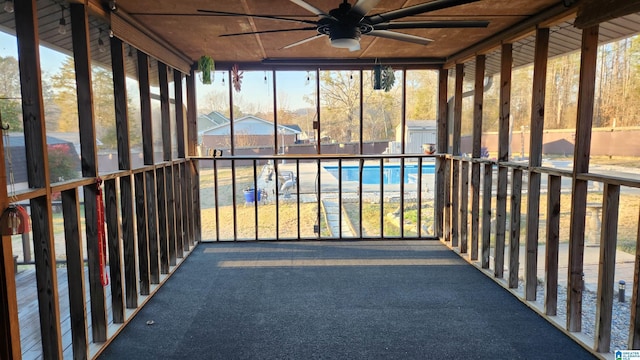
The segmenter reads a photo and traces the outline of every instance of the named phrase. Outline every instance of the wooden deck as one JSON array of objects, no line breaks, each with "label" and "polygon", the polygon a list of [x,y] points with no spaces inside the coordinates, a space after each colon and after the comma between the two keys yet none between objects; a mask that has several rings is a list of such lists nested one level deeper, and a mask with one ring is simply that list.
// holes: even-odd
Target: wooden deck
[{"label": "wooden deck", "polygon": [[[36,360],[43,359],[39,316],[38,295],[35,266],[20,266],[16,278],[16,282],[22,356],[23,360]],[[65,359],[73,357],[71,328],[67,274],[66,267],[58,267],[57,269],[59,308],[60,306],[60,328],[62,340],[63,355]],[[91,355],[95,356],[104,344],[92,343],[91,334],[91,311],[88,281],[88,267],[85,268],[86,316]],[[110,337],[122,329],[123,324],[113,324],[111,301],[111,288],[107,284],[105,291],[108,319],[108,332]],[[138,295],[139,309],[151,296]],[[135,309],[126,309],[124,318],[128,319],[135,315]],[[152,294],[158,289],[160,285],[152,284],[149,292]],[[169,276],[164,274],[160,278],[161,285]],[[178,259],[177,267],[181,264],[184,259]],[[185,257],[190,252],[185,252]],[[176,267],[172,266],[171,271]]]}]

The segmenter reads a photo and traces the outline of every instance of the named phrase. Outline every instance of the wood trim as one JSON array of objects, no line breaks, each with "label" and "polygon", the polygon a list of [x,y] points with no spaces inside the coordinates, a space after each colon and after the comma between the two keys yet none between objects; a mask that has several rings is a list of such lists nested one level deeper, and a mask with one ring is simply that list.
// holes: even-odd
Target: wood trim
[{"label": "wood trim", "polygon": [[442,159],[444,171],[444,189],[443,227],[443,240],[446,242],[451,242],[452,224],[452,208],[451,197],[453,184],[452,183],[452,168],[453,160],[448,159],[444,158],[446,159]]},{"label": "wood trim", "polygon": [[[447,153],[448,134],[447,111],[447,92],[448,70],[440,69],[438,73],[438,107],[437,130],[437,142],[436,147],[438,153]],[[445,168],[448,164],[448,161],[440,157],[436,159],[436,182],[435,226],[436,230],[435,233],[438,238],[444,238],[445,220],[444,222],[446,203],[446,189],[450,185],[446,181],[446,172]]]},{"label": "wood trim", "polygon": [[472,143],[472,158],[481,158],[481,145],[483,114],[483,106],[484,84],[485,67],[486,55],[478,55],[475,59],[476,63],[475,72],[474,97],[473,118]]},{"label": "wood trim", "polygon": [[518,288],[519,257],[520,243],[520,227],[521,221],[520,217],[521,211],[521,202],[522,180],[523,171],[518,169],[513,169],[512,176],[512,188],[510,214],[511,213],[509,249],[510,260],[509,263],[509,275],[508,284],[509,288]]},{"label": "wood trim", "polygon": [[134,203],[133,186],[134,175],[127,175],[119,179],[120,185],[120,197],[121,209],[123,253],[124,269],[125,295],[125,304],[128,309],[136,308],[138,304],[137,294],[138,292],[138,284],[136,266],[136,259],[135,248],[136,244],[134,230],[134,214],[133,207]]},{"label": "wood trim", "polygon": [[572,188],[571,223],[569,239],[569,258],[568,263],[569,271],[567,297],[567,329],[572,332],[579,332],[582,328],[582,296],[584,241],[584,232],[587,194],[588,190],[586,181],[575,178],[575,174],[588,172],[589,164],[595,84],[598,37],[599,30],[597,26],[583,30],[582,37],[580,75],[578,95],[578,114],[577,118],[574,157],[574,176]]},{"label": "wood trim", "polygon": [[176,265],[176,240],[177,236],[176,231],[176,209],[177,205],[174,190],[174,185],[176,174],[177,165],[173,165],[173,166],[165,168],[165,182],[167,198],[167,224],[168,228],[167,232],[168,236],[168,263],[169,267]]},{"label": "wood trim", "polygon": [[497,278],[502,278],[503,274],[505,250],[506,238],[507,204],[508,180],[508,174],[509,168],[504,166],[498,166],[498,172],[496,202],[496,233],[494,261],[494,276]]},{"label": "wood trim", "polygon": [[614,280],[616,261],[617,232],[619,208],[620,186],[616,185],[605,184],[604,188],[602,210],[602,224],[600,242],[600,257],[598,275],[598,286],[596,310],[595,339],[595,351],[607,354],[610,350],[611,335],[612,313],[615,280]]},{"label": "wood trim", "polygon": [[559,240],[560,220],[561,198],[561,185],[562,177],[549,174],[548,179],[547,204],[546,249],[545,264],[545,289],[544,310],[546,315],[553,316],[557,315],[557,306],[559,267]]}]

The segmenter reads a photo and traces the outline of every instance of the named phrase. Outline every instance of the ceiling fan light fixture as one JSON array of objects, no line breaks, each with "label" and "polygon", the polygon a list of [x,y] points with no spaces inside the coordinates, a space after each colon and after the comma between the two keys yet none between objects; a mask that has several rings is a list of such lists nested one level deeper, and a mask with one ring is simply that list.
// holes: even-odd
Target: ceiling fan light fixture
[{"label": "ceiling fan light fixture", "polygon": [[330,37],[331,46],[337,48],[345,48],[351,51],[355,51],[360,50],[360,44],[359,42],[361,34],[359,27],[347,26],[342,26],[336,23],[334,26],[331,26],[329,35]]}]

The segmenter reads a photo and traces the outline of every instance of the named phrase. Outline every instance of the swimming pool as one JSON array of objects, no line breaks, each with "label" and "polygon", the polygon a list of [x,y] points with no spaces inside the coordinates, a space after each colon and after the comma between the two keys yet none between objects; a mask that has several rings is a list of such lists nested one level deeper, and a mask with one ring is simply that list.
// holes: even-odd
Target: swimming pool
[{"label": "swimming pool", "polygon": [[[400,164],[385,164],[382,169],[383,173],[383,184],[400,184]],[[363,165],[362,183],[373,185],[380,184],[380,165]],[[355,165],[350,165],[346,166],[342,166],[342,181],[359,181],[359,166]],[[416,183],[416,176],[418,172],[418,164],[404,164],[404,184]],[[435,164],[423,164],[421,174],[435,174]],[[325,170],[332,174],[337,180],[339,176],[338,166],[324,166]]]}]

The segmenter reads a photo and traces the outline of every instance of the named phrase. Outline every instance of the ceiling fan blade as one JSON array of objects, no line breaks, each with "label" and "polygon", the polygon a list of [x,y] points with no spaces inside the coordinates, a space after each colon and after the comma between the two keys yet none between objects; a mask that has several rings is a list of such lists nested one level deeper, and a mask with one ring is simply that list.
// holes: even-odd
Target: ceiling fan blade
[{"label": "ceiling fan blade", "polygon": [[437,0],[429,2],[387,12],[366,17],[367,22],[370,24],[378,24],[409,16],[413,16],[427,12],[434,11],[465,4],[475,2],[480,0]]},{"label": "ceiling fan blade", "polygon": [[265,15],[247,14],[230,12],[218,11],[202,9],[198,9],[197,11],[203,13],[209,14],[212,16],[243,16],[257,18],[272,20],[284,21],[309,24],[317,25],[316,21],[296,19],[269,15]]},{"label": "ceiling fan blade", "polygon": [[428,45],[433,40],[413,35],[384,30],[374,30],[364,35],[368,35],[385,38],[402,41],[423,45]]},{"label": "ceiling fan blade", "polygon": [[282,48],[284,49],[288,49],[314,40],[324,36],[325,35],[320,34],[316,34],[316,35],[302,40],[288,45]]},{"label": "ceiling fan blade", "polygon": [[373,9],[380,1],[381,0],[358,0],[354,6],[353,6],[349,12],[349,13],[357,15],[358,16],[360,20],[365,17],[367,13]]},{"label": "ceiling fan blade", "polygon": [[333,16],[331,16],[320,9],[310,4],[303,0],[289,0],[293,3],[301,7],[314,14],[323,18],[330,18],[336,20]]},{"label": "ceiling fan blade", "polygon": [[489,25],[489,21],[409,21],[405,22],[398,22],[384,23],[373,25],[374,30],[386,30],[409,29],[420,29],[443,28],[484,28]]},{"label": "ceiling fan blade", "polygon": [[316,30],[316,27],[308,27],[304,28],[300,28],[284,29],[272,30],[256,31],[252,32],[232,33],[219,35],[219,37],[226,37],[244,35],[260,34],[271,33],[287,32],[298,31],[312,30]]}]

